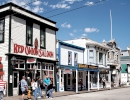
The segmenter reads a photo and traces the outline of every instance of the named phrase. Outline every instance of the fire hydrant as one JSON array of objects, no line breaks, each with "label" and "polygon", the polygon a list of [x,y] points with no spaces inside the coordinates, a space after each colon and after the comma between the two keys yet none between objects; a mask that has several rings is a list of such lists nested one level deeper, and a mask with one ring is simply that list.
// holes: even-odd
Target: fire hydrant
[{"label": "fire hydrant", "polygon": [[28,91],[27,96],[28,100],[31,100],[31,89],[32,88],[28,87]]}]

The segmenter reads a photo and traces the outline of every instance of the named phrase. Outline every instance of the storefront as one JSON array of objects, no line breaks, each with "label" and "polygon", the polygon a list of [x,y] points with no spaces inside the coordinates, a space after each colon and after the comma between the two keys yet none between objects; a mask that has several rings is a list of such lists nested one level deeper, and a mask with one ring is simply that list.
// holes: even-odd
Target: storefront
[{"label": "storefront", "polygon": [[[74,77],[76,81],[77,79],[77,84],[78,84],[77,86],[78,90],[81,90],[81,87],[80,80],[82,84],[82,90],[86,90],[91,91],[89,90],[94,88],[94,85],[92,85],[96,83],[97,84],[98,84],[99,81],[98,78],[98,73],[99,71],[98,66],[94,65],[78,64],[76,65],[78,66],[73,67],[75,66],[60,66],[59,71],[59,82],[58,80],[59,84],[59,91],[74,91],[73,81]],[[99,87],[97,87],[98,85],[97,86],[96,84],[96,89]],[[77,72],[77,77],[76,74],[76,70]]]},{"label": "storefront", "polygon": [[[0,14],[2,18],[3,19],[0,19],[2,30],[0,31],[4,32],[0,35],[4,38],[0,38],[0,58],[3,58],[0,61],[2,64],[1,68],[3,67],[0,77],[1,78],[8,83],[7,86],[7,96],[12,96],[21,94],[20,85],[18,84],[19,82],[22,78],[22,76],[26,76],[28,82],[29,84],[32,78],[36,78],[39,76],[43,79],[45,75],[47,75],[51,78],[53,78],[53,80],[54,86],[56,81],[55,76],[55,68],[57,60],[56,59],[56,31],[58,31],[58,29],[56,26],[56,22],[53,21],[38,15],[27,10],[12,3],[7,3],[9,4],[2,5],[0,8]],[[4,72],[3,76],[2,74]]]}]

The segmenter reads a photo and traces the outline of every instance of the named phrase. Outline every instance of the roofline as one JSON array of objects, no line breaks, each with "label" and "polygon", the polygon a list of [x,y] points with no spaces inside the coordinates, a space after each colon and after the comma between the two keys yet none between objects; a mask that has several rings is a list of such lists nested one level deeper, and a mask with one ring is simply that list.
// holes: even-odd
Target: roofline
[{"label": "roofline", "polygon": [[[15,4],[11,2],[8,3],[0,6],[0,10],[1,9],[8,6],[13,6],[25,11],[33,15],[41,18],[48,21],[54,23],[52,24],[56,24],[56,22],[51,20],[39,15],[28,10],[22,7]],[[10,10],[11,10],[11,9],[10,8]]]},{"label": "roofline", "polygon": [[63,45],[74,48],[82,50],[85,50],[85,48],[71,44],[65,42],[59,41],[60,44]]}]

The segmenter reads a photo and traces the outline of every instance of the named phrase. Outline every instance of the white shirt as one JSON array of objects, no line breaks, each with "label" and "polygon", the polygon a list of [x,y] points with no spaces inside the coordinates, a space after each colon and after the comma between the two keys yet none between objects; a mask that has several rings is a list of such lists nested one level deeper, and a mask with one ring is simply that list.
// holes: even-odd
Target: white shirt
[{"label": "white shirt", "polygon": [[37,87],[37,82],[32,82],[32,84],[31,85],[33,90],[35,90]]}]

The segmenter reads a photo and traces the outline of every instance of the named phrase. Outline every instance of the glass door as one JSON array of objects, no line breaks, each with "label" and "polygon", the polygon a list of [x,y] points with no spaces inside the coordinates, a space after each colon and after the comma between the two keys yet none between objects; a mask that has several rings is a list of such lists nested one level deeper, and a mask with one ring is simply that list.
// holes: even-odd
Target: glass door
[{"label": "glass door", "polygon": [[18,91],[19,87],[18,89],[19,85],[18,82],[19,84],[19,72],[13,72],[13,96],[16,95],[18,95],[19,92]]}]

